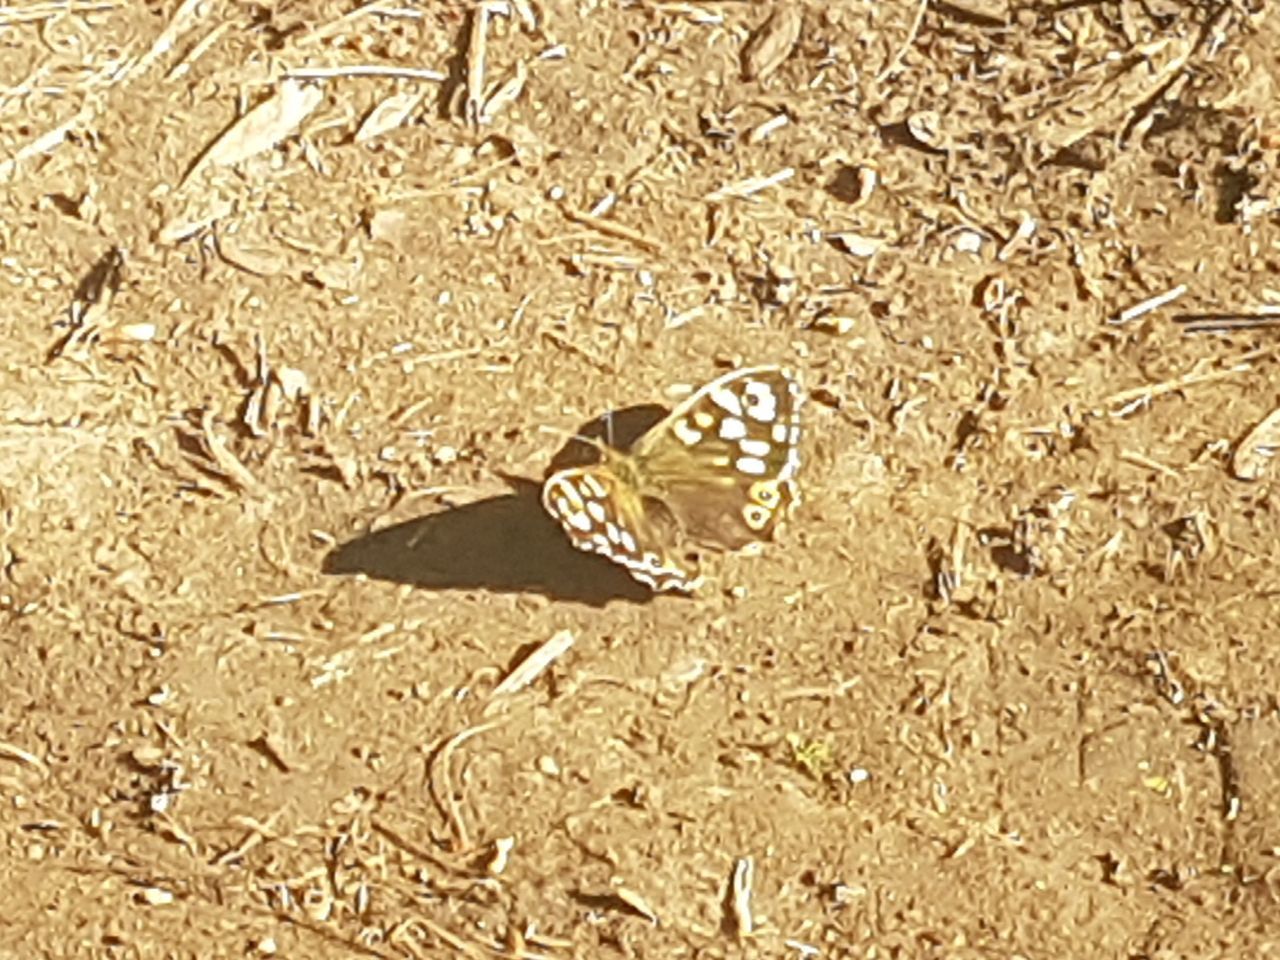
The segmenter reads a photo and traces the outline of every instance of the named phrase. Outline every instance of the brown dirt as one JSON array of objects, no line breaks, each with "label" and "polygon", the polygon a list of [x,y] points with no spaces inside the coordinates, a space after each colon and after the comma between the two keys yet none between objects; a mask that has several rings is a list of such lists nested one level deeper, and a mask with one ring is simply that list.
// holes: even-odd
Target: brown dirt
[{"label": "brown dirt", "polygon": [[[3,325],[0,396],[0,957],[474,957],[1185,958],[1280,956],[1280,819],[1277,472],[1246,483],[1231,474],[1235,447],[1277,405],[1280,343],[1259,312],[1280,307],[1278,22],[1238,2],[1007,6],[1003,1],[807,5],[794,50],[782,26],[746,45],[768,8],[723,2],[539,5],[535,24],[496,13],[488,25],[483,92],[523,75],[523,88],[477,128],[464,120],[472,15],[463,4],[36,3],[0,9]],[[537,505],[537,483],[567,432],[607,410],[673,400],[677,389],[743,363],[786,362],[809,388],[804,507],[764,555],[724,557],[699,597],[650,597],[618,568],[574,550]],[[254,145],[235,118],[279,93],[288,70],[369,66],[439,71],[441,80],[336,71],[314,107]],[[560,630],[575,644],[524,692],[493,697],[494,684]],[[422,95],[402,123],[363,141],[353,136],[374,105],[397,92]],[[730,889],[750,861],[750,931]],[[1121,311],[1182,285],[1180,297],[1134,317]],[[1190,321],[1246,314],[1226,333]]]}]

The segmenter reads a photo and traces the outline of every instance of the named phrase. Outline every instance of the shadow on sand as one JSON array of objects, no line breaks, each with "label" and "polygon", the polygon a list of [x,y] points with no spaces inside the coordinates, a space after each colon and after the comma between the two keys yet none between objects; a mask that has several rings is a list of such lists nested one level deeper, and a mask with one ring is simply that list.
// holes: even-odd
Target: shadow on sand
[{"label": "shadow on sand", "polygon": [[[337,575],[363,574],[371,578],[407,584],[426,589],[540,593],[552,599],[601,606],[611,600],[646,602],[653,594],[620,567],[599,556],[575,550],[558,524],[541,509],[539,484],[527,479],[503,476],[513,492],[407,521],[357,538],[335,548],[324,560],[323,572]],[[598,438],[608,436],[624,450],[665,412],[659,406],[632,407],[582,426],[579,436]],[[587,444],[574,439],[552,460],[551,471],[594,461],[597,452]]]}]

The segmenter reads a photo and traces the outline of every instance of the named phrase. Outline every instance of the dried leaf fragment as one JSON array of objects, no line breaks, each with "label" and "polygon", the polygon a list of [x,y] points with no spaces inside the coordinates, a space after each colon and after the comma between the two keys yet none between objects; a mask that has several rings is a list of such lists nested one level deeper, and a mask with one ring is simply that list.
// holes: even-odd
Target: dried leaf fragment
[{"label": "dried leaf fragment", "polygon": [[149,342],[154,340],[158,332],[157,324],[150,322],[142,322],[128,323],[121,325],[118,329],[119,334],[125,339],[137,342]]},{"label": "dried leaf fragment", "polygon": [[363,143],[380,136],[402,125],[419,105],[425,96],[425,91],[407,90],[386,97],[372,109],[361,124],[354,136],[355,143]]},{"label": "dried leaf fragment", "polygon": [[401,209],[383,209],[365,213],[367,234],[374,241],[398,245],[407,238],[410,225],[407,214]]},{"label": "dried leaf fragment", "polygon": [[323,100],[323,92],[319,86],[286,79],[280,85],[275,94],[252,109],[237,121],[220,137],[213,142],[192,168],[184,181],[189,180],[204,168],[214,165],[233,165],[270,148],[295,132],[303,121]]},{"label": "dried leaf fragment", "polygon": [[792,3],[784,3],[775,8],[773,12],[753,34],[744,45],[741,58],[742,77],[747,80],[763,80],[781,66],[792,53],[798,41],[802,24],[802,14]]},{"label": "dried leaf fragment", "polygon": [[509,863],[510,855],[515,846],[515,838],[510,836],[498,838],[494,841],[494,854],[487,867],[489,873],[494,876],[501,874]]},{"label": "dried leaf fragment", "polygon": [[884,246],[884,241],[877,238],[871,237],[848,231],[839,231],[826,234],[827,239],[840,250],[855,257],[866,258],[873,256]]},{"label": "dried leaf fragment", "polygon": [[618,900],[632,910],[649,921],[656,926],[660,923],[659,915],[641,894],[624,886],[618,886],[613,891]]},{"label": "dried leaf fragment", "polygon": [[171,904],[175,899],[174,895],[171,891],[157,887],[146,887],[139,892],[136,899],[145,904],[151,906],[162,906]]},{"label": "dried leaf fragment", "polygon": [[287,400],[294,402],[310,393],[309,379],[304,372],[296,368],[285,366],[281,366],[272,371],[274,377]]},{"label": "dried leaf fragment", "polygon": [[1261,478],[1280,450],[1280,408],[1277,408],[1253,428],[1237,447],[1232,458],[1231,468],[1234,476],[1240,480],[1255,481]]},{"label": "dried leaf fragment", "polygon": [[528,78],[528,71],[523,61],[518,61],[510,74],[489,96],[481,108],[479,114],[479,123],[490,124],[497,114],[516,101],[523,90]]},{"label": "dried leaf fragment", "polygon": [[216,236],[216,249],[221,258],[229,264],[248,273],[262,277],[274,276],[284,272],[288,265],[286,257],[279,251],[264,247],[243,243],[233,234],[222,232]]},{"label": "dried leaf fragment", "polygon": [[312,278],[326,288],[339,291],[349,291],[354,289],[363,266],[363,257],[357,255],[324,258],[314,266],[310,272]]}]

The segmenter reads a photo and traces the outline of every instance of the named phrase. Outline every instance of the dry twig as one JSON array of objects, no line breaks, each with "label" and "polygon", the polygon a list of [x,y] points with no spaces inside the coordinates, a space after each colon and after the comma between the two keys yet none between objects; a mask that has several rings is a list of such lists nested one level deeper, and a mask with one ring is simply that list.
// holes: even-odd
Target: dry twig
[{"label": "dry twig", "polygon": [[1146,314],[1169,304],[1184,295],[1188,288],[1186,284],[1182,283],[1160,294],[1148,298],[1121,311],[1110,322],[1114,325],[1125,324]]},{"label": "dry twig", "polygon": [[490,694],[491,698],[508,695],[522,689],[530,684],[573,646],[575,639],[570,630],[560,630],[534,650],[497,685]]},{"label": "dry twig", "polygon": [[754,875],[754,865],[752,857],[740,858],[735,862],[731,884],[731,903],[732,917],[737,935],[741,940],[750,937],[754,930],[754,920],[751,903],[752,890]]},{"label": "dry twig", "polygon": [[317,81],[343,77],[399,78],[435,82],[444,82],[447,78],[447,74],[437,70],[421,68],[381,65],[351,65],[347,66],[298,68],[284,73],[283,79],[302,81]]}]

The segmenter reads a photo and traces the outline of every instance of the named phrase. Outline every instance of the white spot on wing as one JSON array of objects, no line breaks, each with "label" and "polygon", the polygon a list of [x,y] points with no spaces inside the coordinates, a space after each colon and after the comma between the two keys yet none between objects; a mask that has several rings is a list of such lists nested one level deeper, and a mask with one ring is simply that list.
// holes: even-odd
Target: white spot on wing
[{"label": "white spot on wing", "polygon": [[586,513],[598,524],[606,523],[607,513],[602,503],[597,500],[588,500],[585,505]]},{"label": "white spot on wing", "polygon": [[763,476],[766,472],[767,468],[766,464],[763,460],[756,457],[748,456],[744,456],[737,459],[735,466],[741,472],[753,476]]},{"label": "white spot on wing", "polygon": [[752,380],[746,383],[743,389],[746,401],[746,412],[749,417],[760,422],[770,422],[777,419],[777,399],[772,389],[767,383]]},{"label": "white spot on wing", "polygon": [[562,514],[569,525],[575,529],[584,533],[591,531],[594,526],[591,519],[586,513],[579,511],[566,514]]},{"label": "white spot on wing", "polygon": [[734,441],[739,440],[746,436],[747,432],[746,424],[740,419],[736,417],[727,417],[721,421],[719,433],[720,438],[727,441]]},{"label": "white spot on wing", "polygon": [[743,413],[742,403],[732,391],[722,386],[718,386],[709,390],[709,397],[719,407],[735,417],[741,417]]},{"label": "white spot on wing", "polygon": [[579,493],[571,483],[558,479],[553,479],[554,490],[557,497],[556,504],[561,514],[581,510],[583,506],[583,501]]},{"label": "white spot on wing", "polygon": [[766,440],[754,439],[742,439],[738,445],[742,453],[756,457],[764,457],[768,455],[773,446]]},{"label": "white spot on wing", "polygon": [[782,468],[779,473],[779,478],[783,480],[790,480],[797,472],[801,464],[799,454],[796,448],[789,448],[786,460]]},{"label": "white spot on wing", "polygon": [[672,431],[677,437],[680,440],[687,445],[692,446],[698,443],[702,440],[703,436],[702,432],[692,427],[687,419],[683,417],[675,421],[672,427]]},{"label": "white spot on wing", "polygon": [[779,422],[773,425],[771,429],[771,436],[773,441],[778,444],[788,443],[790,432],[786,424]]}]

